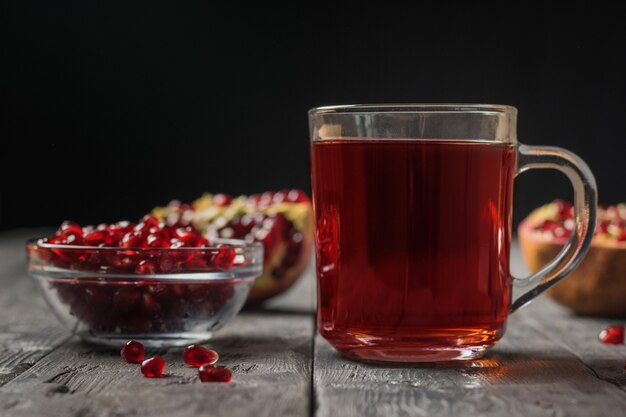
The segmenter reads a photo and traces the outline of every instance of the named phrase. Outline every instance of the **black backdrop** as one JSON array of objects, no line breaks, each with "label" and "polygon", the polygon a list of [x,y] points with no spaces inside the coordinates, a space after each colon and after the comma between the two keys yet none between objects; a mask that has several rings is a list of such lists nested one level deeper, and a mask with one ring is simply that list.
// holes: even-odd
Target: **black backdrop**
[{"label": "black backdrop", "polygon": [[[137,217],[153,206],[174,198],[190,200],[205,191],[239,193],[297,187],[310,190],[306,110],[317,105],[368,102],[479,102],[513,104],[519,108],[519,138],[526,143],[564,146],[580,154],[596,173],[602,202],[611,203],[626,200],[623,178],[626,168],[624,146],[626,95],[625,25],[616,11],[591,7],[550,12],[517,2],[459,6],[440,2],[438,7],[419,3],[417,11],[359,5],[344,9],[320,4],[285,11],[274,4],[255,9],[166,1],[110,3],[85,0],[81,2],[3,2],[4,75],[2,79],[2,113],[0,167],[0,229],[57,224],[66,218],[89,223]],[[535,172],[522,175],[516,182],[515,221],[537,205],[557,197],[571,197],[570,187],[559,173]],[[34,173],[34,180],[27,180],[26,172]]]}]

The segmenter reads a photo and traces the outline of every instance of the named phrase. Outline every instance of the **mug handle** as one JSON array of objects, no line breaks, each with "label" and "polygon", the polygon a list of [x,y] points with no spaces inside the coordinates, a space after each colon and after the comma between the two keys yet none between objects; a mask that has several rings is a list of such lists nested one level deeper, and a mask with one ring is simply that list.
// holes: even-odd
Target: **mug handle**
[{"label": "mug handle", "polygon": [[[564,149],[555,147],[539,147],[520,144],[518,148],[518,162],[517,175],[531,169],[555,169],[565,174],[572,183],[574,192],[574,227],[568,241],[553,260],[537,272],[525,278],[512,277],[513,285],[513,299],[511,305],[510,312],[514,312],[527,304],[534,298],[558,282],[570,273],[582,260],[590,246],[595,231],[597,203],[597,189],[595,179],[587,164],[575,154]],[[521,291],[520,295],[515,294]]]}]

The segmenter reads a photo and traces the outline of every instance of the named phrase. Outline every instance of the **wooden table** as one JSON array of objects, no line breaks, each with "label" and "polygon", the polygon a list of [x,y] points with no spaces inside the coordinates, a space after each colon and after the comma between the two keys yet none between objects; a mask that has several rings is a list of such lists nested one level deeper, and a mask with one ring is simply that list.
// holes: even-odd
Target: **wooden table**
[{"label": "wooden table", "polygon": [[[597,341],[597,333],[615,320],[576,317],[546,298],[541,298],[510,318],[506,336],[484,359],[444,366],[377,366],[349,361],[342,358],[316,333],[314,317],[314,280],[312,267],[293,290],[269,303],[265,309],[243,312],[210,343],[222,354],[221,363],[234,371],[233,384],[202,384],[197,378],[196,371],[181,364],[179,349],[162,352],[168,364],[169,377],[161,379],[145,379],[136,367],[122,362],[118,352],[81,343],[59,325],[38,293],[33,281],[26,276],[23,243],[26,238],[38,234],[32,230],[0,233],[0,416],[214,416],[442,416],[626,416],[626,373],[624,369],[626,346],[603,345]],[[513,265],[519,265],[519,256],[513,255]]]}]

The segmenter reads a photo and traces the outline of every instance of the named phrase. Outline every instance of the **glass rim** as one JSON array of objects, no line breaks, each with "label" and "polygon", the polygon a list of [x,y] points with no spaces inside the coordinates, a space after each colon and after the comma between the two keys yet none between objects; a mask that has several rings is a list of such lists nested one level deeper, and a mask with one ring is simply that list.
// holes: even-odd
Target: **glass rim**
[{"label": "glass rim", "polygon": [[338,105],[322,106],[313,108],[308,111],[310,116],[322,114],[347,114],[370,113],[411,113],[415,114],[426,113],[469,113],[490,115],[497,114],[517,114],[517,108],[511,105],[495,104],[461,103],[382,103],[380,104],[358,104]]},{"label": "glass rim", "polygon": [[240,251],[248,249],[258,250],[263,248],[263,244],[258,242],[250,242],[240,239],[230,239],[222,238],[213,240],[214,245],[202,247],[186,247],[174,248],[152,247],[130,247],[108,246],[91,246],[51,243],[45,242],[45,237],[26,240],[26,247],[33,246],[38,248],[51,249],[76,250],[78,251],[85,250],[109,252],[112,251],[131,251],[141,253],[172,252],[178,253],[188,251],[192,252],[197,251],[218,251],[225,248],[217,245],[224,244],[236,251]]}]

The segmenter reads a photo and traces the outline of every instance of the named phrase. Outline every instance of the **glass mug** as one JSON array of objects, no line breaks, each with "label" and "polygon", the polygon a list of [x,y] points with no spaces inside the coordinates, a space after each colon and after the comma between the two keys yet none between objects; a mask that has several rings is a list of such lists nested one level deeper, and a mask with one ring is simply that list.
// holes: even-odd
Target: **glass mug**
[{"label": "glass mug", "polygon": [[[593,236],[597,199],[595,180],[587,165],[575,155],[560,148],[527,146],[516,142],[516,108],[502,105],[429,104],[386,104],[321,107],[309,111],[311,141],[312,179],[316,233],[316,255],[318,287],[318,330],[340,352],[349,357],[374,361],[419,362],[472,359],[479,357],[503,335],[508,314],[517,310],[573,270],[587,251]],[[526,278],[512,278],[509,272],[513,185],[515,175],[533,168],[552,168],[563,172],[572,182],[574,190],[575,225],[569,241],[553,261],[539,272]]]}]

